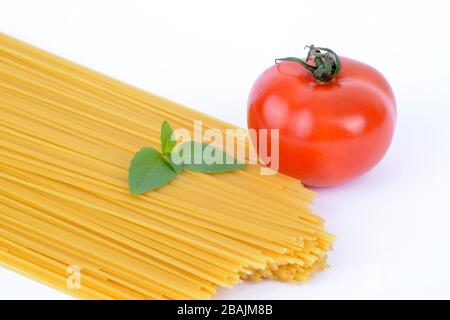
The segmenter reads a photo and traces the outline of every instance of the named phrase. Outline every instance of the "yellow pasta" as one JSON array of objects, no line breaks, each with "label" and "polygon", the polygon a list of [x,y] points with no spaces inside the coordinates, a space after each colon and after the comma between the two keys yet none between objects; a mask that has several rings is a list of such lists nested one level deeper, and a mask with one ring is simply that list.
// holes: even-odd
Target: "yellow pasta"
[{"label": "yellow pasta", "polygon": [[[127,182],[129,162],[136,151],[146,146],[159,147],[160,124],[166,119],[174,127],[192,130],[193,121],[201,120],[205,128],[217,128],[224,132],[233,126],[175,103],[104,76],[4,35],[0,33],[0,264],[79,298],[90,299],[205,299],[213,296],[218,287],[230,287],[246,279],[259,280],[264,278],[301,283],[326,266],[326,254],[335,238],[324,230],[324,220],[309,210],[314,193],[301,186],[299,182],[283,175],[261,176],[257,165],[250,165],[244,170],[213,175],[186,171],[164,187],[138,196],[129,194]],[[77,286],[71,288],[72,279]]]}]

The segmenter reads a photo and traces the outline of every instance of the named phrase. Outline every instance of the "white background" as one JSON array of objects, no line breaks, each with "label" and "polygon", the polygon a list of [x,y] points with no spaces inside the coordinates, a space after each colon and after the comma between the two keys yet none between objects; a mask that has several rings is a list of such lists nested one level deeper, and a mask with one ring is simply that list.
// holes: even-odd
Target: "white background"
[{"label": "white background", "polygon": [[[343,186],[321,190],[314,209],[327,219],[327,229],[339,236],[329,260],[330,268],[304,285],[296,286],[267,281],[257,284],[242,284],[231,290],[221,289],[217,298],[232,299],[394,298],[450,298],[450,105],[448,95],[450,91],[450,26],[446,1],[257,1],[43,1],[0,0],[0,31],[11,35],[94,69],[181,103],[241,126],[246,126],[246,99],[253,82],[262,71],[273,63],[274,58],[291,55],[304,56],[303,45],[312,44],[331,47],[340,54],[367,62],[384,73],[396,93],[398,105],[398,120],[395,138],[388,154],[376,168],[366,175]],[[65,299],[70,297],[4,269],[0,269],[0,298]]]}]

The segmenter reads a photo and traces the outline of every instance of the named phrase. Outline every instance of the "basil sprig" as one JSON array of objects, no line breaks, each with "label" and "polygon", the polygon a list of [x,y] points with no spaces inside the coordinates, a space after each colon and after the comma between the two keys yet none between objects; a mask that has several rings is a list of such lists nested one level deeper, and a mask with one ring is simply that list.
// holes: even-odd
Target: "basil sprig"
[{"label": "basil sprig", "polygon": [[[129,174],[128,179],[129,189],[132,194],[139,194],[156,189],[165,185],[175,178],[179,174],[184,170],[207,173],[211,174],[231,171],[243,169],[246,165],[240,162],[222,150],[217,148],[212,145],[193,141],[188,141],[183,143],[175,149],[176,145],[176,141],[172,140],[173,131],[168,122],[164,121],[161,127],[161,151],[148,147],[143,148],[134,155],[129,168]],[[175,158],[182,160],[180,164],[176,164],[171,160]]]}]

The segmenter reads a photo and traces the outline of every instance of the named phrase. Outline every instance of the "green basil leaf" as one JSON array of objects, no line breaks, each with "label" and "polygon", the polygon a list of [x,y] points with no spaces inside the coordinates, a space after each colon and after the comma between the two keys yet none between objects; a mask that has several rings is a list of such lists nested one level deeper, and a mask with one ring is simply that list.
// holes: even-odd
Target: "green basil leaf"
[{"label": "green basil leaf", "polygon": [[[213,145],[192,141],[189,141],[180,145],[176,151],[172,152],[172,160],[174,163],[178,163],[182,162],[183,168],[188,170],[207,173],[218,173],[238,170],[246,167],[245,163],[239,163],[238,160],[228,154],[222,150],[214,147]],[[177,158],[175,162],[175,157]]]},{"label": "green basil leaf", "polygon": [[176,145],[176,141],[172,140],[172,137],[173,131],[171,127],[167,121],[163,121],[161,128],[161,133],[160,137],[161,143],[161,150],[164,155],[170,155],[173,149]]},{"label": "green basil leaf", "polygon": [[167,160],[163,158],[160,152],[152,148],[144,148],[136,153],[131,162],[128,180],[130,192],[133,194],[140,194],[160,187],[166,184],[177,176],[177,172]]},{"label": "green basil leaf", "polygon": [[173,162],[172,161],[170,155],[167,160],[170,165],[172,169],[173,170],[178,174],[182,172],[184,168],[183,165],[184,164],[176,164]]}]

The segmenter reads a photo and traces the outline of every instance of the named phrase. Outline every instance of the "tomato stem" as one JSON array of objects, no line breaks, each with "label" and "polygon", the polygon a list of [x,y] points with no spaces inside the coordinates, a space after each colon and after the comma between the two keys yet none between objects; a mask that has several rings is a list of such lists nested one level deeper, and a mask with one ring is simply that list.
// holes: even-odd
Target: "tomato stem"
[{"label": "tomato stem", "polygon": [[[338,55],[332,50],[327,48],[320,47],[316,47],[313,45],[304,47],[309,49],[307,56],[304,60],[294,57],[289,57],[277,59],[276,58],[275,63],[279,63],[281,61],[290,61],[298,63],[312,73],[317,82],[324,84],[328,83],[334,80],[338,74],[341,70],[341,63]],[[313,60],[315,64],[309,64],[308,61]]]}]

